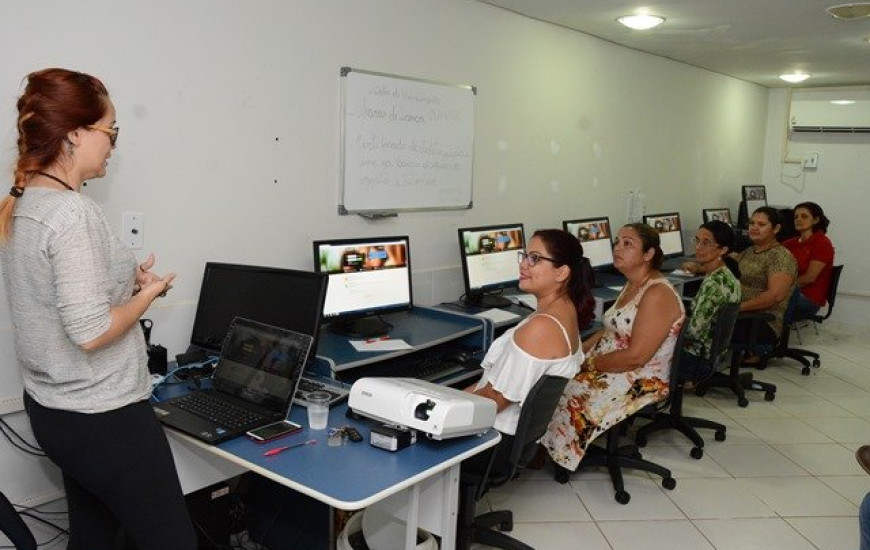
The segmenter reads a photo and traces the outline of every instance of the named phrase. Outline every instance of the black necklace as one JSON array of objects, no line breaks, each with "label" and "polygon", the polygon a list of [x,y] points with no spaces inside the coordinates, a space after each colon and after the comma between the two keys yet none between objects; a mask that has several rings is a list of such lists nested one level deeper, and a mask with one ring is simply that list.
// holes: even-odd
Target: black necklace
[{"label": "black necklace", "polygon": [[61,184],[62,186],[71,191],[76,191],[65,182],[57,177],[47,173],[40,171],[36,171],[35,173],[43,176],[53,180]]}]

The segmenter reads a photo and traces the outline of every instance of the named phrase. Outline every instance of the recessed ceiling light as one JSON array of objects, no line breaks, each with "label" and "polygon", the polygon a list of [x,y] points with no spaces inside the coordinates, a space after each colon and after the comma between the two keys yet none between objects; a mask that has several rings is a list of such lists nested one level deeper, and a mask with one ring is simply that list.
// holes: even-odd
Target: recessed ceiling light
[{"label": "recessed ceiling light", "polygon": [[618,18],[617,21],[629,28],[636,30],[647,30],[661,25],[665,20],[665,18],[657,15],[641,14],[636,15],[629,15]]},{"label": "recessed ceiling light", "polygon": [[799,83],[804,81],[812,76],[806,73],[796,72],[797,73],[783,74],[779,75],[779,78],[787,82],[792,83]]},{"label": "recessed ceiling light", "polygon": [[851,105],[855,103],[855,101],[853,100],[833,100],[829,103],[836,105]]},{"label": "recessed ceiling light", "polygon": [[862,2],[864,3],[856,3],[836,5],[827,8],[826,12],[834,18],[847,20],[864,18],[865,17],[870,17],[870,3]]}]

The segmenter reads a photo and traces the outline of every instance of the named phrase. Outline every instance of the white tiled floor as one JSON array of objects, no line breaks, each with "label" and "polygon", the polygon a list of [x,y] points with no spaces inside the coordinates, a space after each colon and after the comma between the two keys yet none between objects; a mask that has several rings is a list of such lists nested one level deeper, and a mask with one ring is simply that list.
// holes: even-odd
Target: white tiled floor
[{"label": "white tiled floor", "polygon": [[[822,353],[822,367],[803,377],[793,360],[776,360],[765,371],[756,371],[757,378],[778,384],[777,398],[772,402],[764,402],[762,394],[751,394],[748,408],[739,408],[733,395],[723,390],[712,391],[703,398],[686,397],[686,414],[715,420],[727,424],[727,441],[716,443],[710,431],[701,431],[706,443],[702,460],[689,458],[689,441],[672,431],[653,434],[643,456],[671,469],[678,485],[672,492],[664,489],[656,477],[643,473],[626,472],[626,490],[632,495],[628,505],[616,504],[610,480],[601,470],[575,473],[568,485],[556,484],[549,469],[523,472],[518,480],[496,489],[483,498],[481,509],[513,509],[515,525],[512,535],[540,550],[575,548],[595,550],[709,549],[726,550],[798,550],[805,549],[850,550],[858,547],[857,507],[870,488],[870,479],[855,461],[854,452],[860,445],[870,443],[870,338],[803,330],[803,347]],[[475,550],[488,548],[476,544]]]}]

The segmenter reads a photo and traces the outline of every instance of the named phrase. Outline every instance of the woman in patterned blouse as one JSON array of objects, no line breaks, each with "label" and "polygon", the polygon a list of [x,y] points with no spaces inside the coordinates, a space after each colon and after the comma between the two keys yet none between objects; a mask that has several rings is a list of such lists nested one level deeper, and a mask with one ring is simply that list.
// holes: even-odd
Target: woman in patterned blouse
[{"label": "woman in patterned blouse", "polygon": [[663,255],[658,234],[650,225],[635,223],[621,227],[614,248],[614,267],[626,277],[626,284],[613,306],[604,315],[604,328],[582,342],[586,357],[578,374],[568,382],[545,435],[540,441],[556,464],[555,479],[566,484],[572,471],[576,470],[591,442],[609,428],[649,404],[661,401],[667,396],[672,357],[685,316],[682,303],[672,285],[659,271]]},{"label": "woman in patterned blouse", "polygon": [[721,221],[713,220],[700,226],[694,239],[697,262],[706,275],[693,301],[692,310],[684,335],[684,343],[681,359],[680,373],[685,380],[697,380],[708,376],[710,372],[698,372],[705,359],[709,359],[712,342],[712,335],[711,331],[713,319],[723,305],[739,303],[741,297],[738,266],[736,260],[728,256],[733,249],[735,239],[733,231],[729,225]]},{"label": "woman in patterned blouse", "polygon": [[[734,256],[739,265],[742,297],[740,312],[772,313],[773,319],[761,325],[755,340],[760,346],[775,344],[781,334],[784,316],[797,276],[797,264],[791,253],[777,241],[777,234],[782,226],[778,210],[772,207],[764,206],[755,210],[750,219],[749,237],[754,245]],[[750,332],[754,329],[752,321],[739,319],[735,327],[733,341],[744,343],[750,341]],[[746,352],[743,360],[744,364],[755,364],[760,360],[759,356]]]}]

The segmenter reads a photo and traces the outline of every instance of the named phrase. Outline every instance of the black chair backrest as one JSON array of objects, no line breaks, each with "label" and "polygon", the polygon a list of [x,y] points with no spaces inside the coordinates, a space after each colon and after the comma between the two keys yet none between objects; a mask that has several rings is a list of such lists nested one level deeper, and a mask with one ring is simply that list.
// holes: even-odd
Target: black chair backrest
[{"label": "black chair backrest", "polygon": [[832,267],[832,274],[827,295],[827,305],[828,303],[827,311],[824,316],[816,315],[813,320],[816,322],[821,322],[827,319],[831,315],[836,299],[838,286],[844,265],[836,265]]},{"label": "black chair backrest", "polygon": [[511,466],[514,471],[520,466],[520,461],[527,446],[537,442],[545,433],[569,379],[550,375],[545,375],[540,378],[527,395],[523,404],[515,433],[515,437],[509,458]]},{"label": "black chair backrest", "polygon": [[739,311],[739,303],[729,303],[721,306],[715,315],[712,321],[711,334],[712,339],[709,359],[712,363],[708,369],[711,373],[719,370],[719,363],[725,354],[724,351],[730,346],[734,329]]},{"label": "black chair backrest", "polygon": [[669,397],[662,403],[656,404],[656,408],[663,408],[676,393],[681,378],[679,370],[681,363],[681,356],[684,338],[684,334],[689,324],[688,314],[684,320],[683,324],[676,340],[671,362],[671,366],[669,376]]}]

